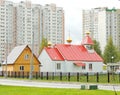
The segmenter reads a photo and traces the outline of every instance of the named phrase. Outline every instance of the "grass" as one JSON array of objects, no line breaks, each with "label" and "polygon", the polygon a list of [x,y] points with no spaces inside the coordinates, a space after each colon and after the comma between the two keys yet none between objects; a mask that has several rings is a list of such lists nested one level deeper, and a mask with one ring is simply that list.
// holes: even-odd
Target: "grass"
[{"label": "grass", "polygon": [[[114,95],[116,94],[112,91],[100,90],[87,90],[73,89],[65,89],[51,88],[44,88],[30,87],[26,87],[12,86],[6,86],[0,85],[0,95]],[[117,92],[118,95],[120,95],[120,92]]]}]

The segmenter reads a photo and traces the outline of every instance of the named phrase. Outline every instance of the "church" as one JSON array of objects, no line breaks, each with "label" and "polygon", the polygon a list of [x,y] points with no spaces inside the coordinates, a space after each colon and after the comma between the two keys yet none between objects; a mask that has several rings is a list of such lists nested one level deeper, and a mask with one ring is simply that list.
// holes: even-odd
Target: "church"
[{"label": "church", "polygon": [[80,45],[77,45],[71,44],[72,40],[69,36],[69,39],[66,41],[69,43],[65,44],[56,44],[52,46],[50,43],[49,46],[44,48],[41,53],[38,59],[39,59],[40,63],[41,63],[41,67],[40,68],[41,72],[79,72],[83,73],[88,72],[102,72],[103,70],[103,60],[96,52],[93,48],[94,43],[93,42],[90,36],[89,37],[89,33],[86,33],[86,35],[83,39]]}]

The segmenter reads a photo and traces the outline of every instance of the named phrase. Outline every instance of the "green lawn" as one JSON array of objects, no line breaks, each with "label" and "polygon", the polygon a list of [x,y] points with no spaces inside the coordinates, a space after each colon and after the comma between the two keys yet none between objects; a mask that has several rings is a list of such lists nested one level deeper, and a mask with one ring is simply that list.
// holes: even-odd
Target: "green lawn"
[{"label": "green lawn", "polygon": [[[100,90],[87,90],[73,89],[65,89],[51,88],[44,88],[30,87],[23,87],[9,86],[4,86],[0,85],[0,95],[114,95],[116,94],[112,91]],[[120,95],[120,92],[117,92],[118,95]]]}]

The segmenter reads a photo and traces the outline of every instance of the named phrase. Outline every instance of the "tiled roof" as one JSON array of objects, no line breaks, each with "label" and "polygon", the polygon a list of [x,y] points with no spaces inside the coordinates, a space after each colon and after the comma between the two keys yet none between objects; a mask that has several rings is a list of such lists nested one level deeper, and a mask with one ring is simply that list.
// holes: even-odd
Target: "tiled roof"
[{"label": "tiled roof", "polygon": [[93,52],[88,52],[88,50],[82,45],[76,45],[62,44],[58,44],[56,45],[52,48],[45,48],[47,52],[51,58],[52,60],[56,60],[55,59],[56,56],[57,60],[62,60],[77,61],[97,61],[95,62],[99,61],[103,61],[103,60],[95,51]]}]

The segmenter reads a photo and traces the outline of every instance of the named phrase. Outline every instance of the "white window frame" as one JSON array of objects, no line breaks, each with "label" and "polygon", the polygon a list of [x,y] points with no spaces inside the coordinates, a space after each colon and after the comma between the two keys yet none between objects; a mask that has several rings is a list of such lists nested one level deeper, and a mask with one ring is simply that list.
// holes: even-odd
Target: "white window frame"
[{"label": "white window frame", "polygon": [[29,59],[29,55],[27,54],[25,54],[24,59],[27,60]]}]

